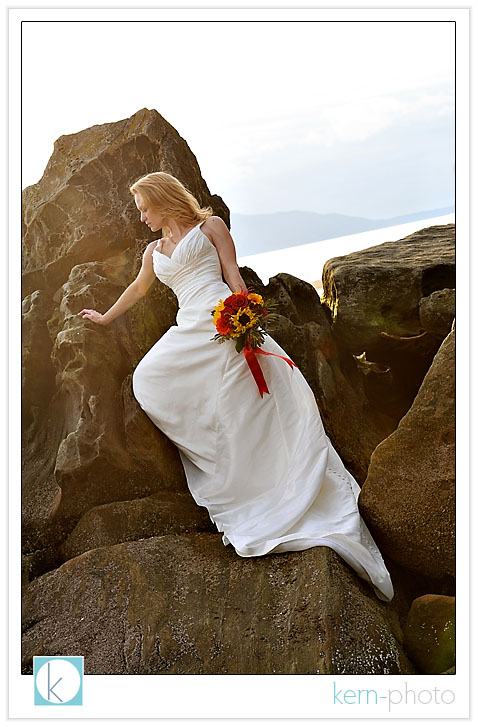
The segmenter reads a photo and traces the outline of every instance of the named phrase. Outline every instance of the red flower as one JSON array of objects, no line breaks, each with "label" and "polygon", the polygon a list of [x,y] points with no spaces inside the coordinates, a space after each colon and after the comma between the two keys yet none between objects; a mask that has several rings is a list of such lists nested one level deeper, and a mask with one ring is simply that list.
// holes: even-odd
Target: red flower
[{"label": "red flower", "polygon": [[239,292],[240,293],[234,294],[234,293],[224,300],[225,307],[232,310],[233,312],[237,312],[241,307],[247,307],[249,302],[247,294]]},{"label": "red flower", "polygon": [[221,315],[216,324],[216,329],[219,334],[224,335],[228,334],[231,330],[230,324],[228,320],[225,316]]}]

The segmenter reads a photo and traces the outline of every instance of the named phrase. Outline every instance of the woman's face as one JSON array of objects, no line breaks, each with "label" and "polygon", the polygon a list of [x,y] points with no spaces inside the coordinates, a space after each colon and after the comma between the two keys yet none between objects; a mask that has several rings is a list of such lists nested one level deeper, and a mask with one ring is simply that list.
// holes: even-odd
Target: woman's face
[{"label": "woman's face", "polygon": [[149,226],[152,231],[156,231],[162,228],[164,217],[160,212],[151,208],[148,204],[144,202],[140,194],[136,193],[134,197],[135,203],[140,213],[140,220]]}]

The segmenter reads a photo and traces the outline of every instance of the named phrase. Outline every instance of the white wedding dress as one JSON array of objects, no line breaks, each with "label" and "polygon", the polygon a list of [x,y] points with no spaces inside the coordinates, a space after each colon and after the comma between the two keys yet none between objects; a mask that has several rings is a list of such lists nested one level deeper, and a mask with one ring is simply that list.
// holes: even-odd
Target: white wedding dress
[{"label": "white wedding dress", "polygon": [[[178,448],[190,492],[198,505],[206,507],[212,520],[221,533],[224,545],[232,544],[238,555],[247,557],[326,546],[336,551],[374,590],[381,600],[391,600],[394,592],[390,577],[381,555],[358,510],[359,485],[345,468],[324,430],[314,394],[299,369],[275,356],[256,355],[270,391],[262,397],[243,353],[237,353],[232,339],[220,344],[211,339],[216,332],[211,311],[219,301],[232,293],[224,281],[216,248],[203,231],[200,223],[179,240],[170,258],[157,247],[152,254],[155,276],[173,290],[178,300],[177,324],[170,327],[143,357],[134,371],[132,386],[135,398],[151,420]],[[289,355],[267,334],[261,348],[276,354]]]}]

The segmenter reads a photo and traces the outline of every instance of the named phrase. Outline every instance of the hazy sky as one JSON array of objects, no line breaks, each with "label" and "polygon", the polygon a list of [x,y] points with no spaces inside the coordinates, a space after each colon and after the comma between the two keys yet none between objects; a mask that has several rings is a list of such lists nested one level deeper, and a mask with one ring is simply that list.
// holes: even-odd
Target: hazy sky
[{"label": "hazy sky", "polygon": [[454,200],[454,28],[453,22],[186,21],[182,22],[26,22],[22,26],[22,129],[23,187],[39,181],[57,138],[93,125],[127,118],[142,108],[156,109],[187,142],[196,157],[211,192],[219,194],[234,213],[266,213],[291,210],[331,212],[372,217],[386,217],[450,205]]}]

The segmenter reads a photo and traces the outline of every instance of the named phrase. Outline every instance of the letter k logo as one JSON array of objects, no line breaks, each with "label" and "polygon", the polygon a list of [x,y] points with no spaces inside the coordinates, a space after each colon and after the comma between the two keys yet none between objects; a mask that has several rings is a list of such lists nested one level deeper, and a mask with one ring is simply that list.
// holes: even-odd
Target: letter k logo
[{"label": "letter k logo", "polygon": [[48,701],[52,701],[50,695],[50,693],[54,695],[59,702],[63,702],[63,701],[53,690],[56,685],[64,678],[60,676],[52,687],[50,684],[50,671],[51,661],[47,663],[48,675],[48,688],[47,697]]}]

